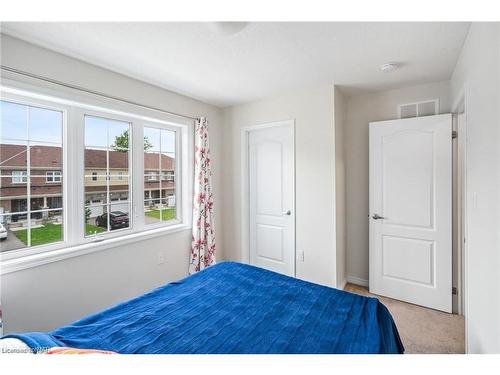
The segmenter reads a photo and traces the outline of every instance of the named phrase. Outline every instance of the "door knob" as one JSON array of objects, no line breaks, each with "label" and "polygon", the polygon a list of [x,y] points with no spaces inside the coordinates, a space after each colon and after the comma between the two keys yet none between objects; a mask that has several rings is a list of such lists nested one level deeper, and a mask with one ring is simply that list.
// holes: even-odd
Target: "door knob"
[{"label": "door knob", "polygon": [[379,214],[374,214],[372,217],[374,220],[385,219],[384,217],[377,215]]},{"label": "door knob", "polygon": [[282,214],[285,215],[290,216],[291,215],[291,211],[289,210],[285,211],[283,211]]}]

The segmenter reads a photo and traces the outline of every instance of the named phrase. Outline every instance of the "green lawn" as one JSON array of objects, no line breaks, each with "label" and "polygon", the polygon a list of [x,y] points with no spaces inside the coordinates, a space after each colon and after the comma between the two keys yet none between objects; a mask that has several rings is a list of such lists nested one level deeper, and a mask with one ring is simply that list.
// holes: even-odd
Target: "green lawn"
[{"label": "green lawn", "polygon": [[[36,246],[50,243],[60,241],[62,240],[62,225],[57,225],[52,223],[48,223],[40,227],[31,229],[31,245]],[[103,232],[107,229],[89,224],[86,224],[85,231],[86,235]],[[171,220],[176,218],[176,212],[175,208],[163,210],[163,221]],[[27,229],[22,229],[24,230],[13,231],[11,232],[26,245],[28,241],[27,236]],[[160,220],[160,210],[153,210],[145,213],[148,216]]]},{"label": "green lawn", "polygon": [[[41,245],[62,240],[62,225],[58,225],[49,223],[42,227],[36,228],[31,229],[31,245],[34,246]],[[27,245],[27,229],[23,229],[25,230],[13,231],[13,232],[23,243]]]},{"label": "green lawn", "polygon": [[87,223],[85,226],[85,234],[87,235],[96,233],[100,233],[106,231],[106,228],[101,227],[92,225]]},{"label": "green lawn", "polygon": [[[46,244],[63,240],[62,239],[62,225],[58,225],[49,223],[41,227],[31,229],[31,245],[34,246]],[[11,232],[18,238],[27,246],[27,230],[25,229]],[[98,233],[105,231],[105,229],[100,227],[94,226],[86,223],[86,234],[92,234],[96,231]]]},{"label": "green lawn", "polygon": [[[166,221],[171,220],[176,218],[176,210],[175,208],[171,208],[169,209],[164,209],[163,212],[163,221]],[[151,211],[144,212],[146,216],[160,220],[160,210],[151,210]]]}]

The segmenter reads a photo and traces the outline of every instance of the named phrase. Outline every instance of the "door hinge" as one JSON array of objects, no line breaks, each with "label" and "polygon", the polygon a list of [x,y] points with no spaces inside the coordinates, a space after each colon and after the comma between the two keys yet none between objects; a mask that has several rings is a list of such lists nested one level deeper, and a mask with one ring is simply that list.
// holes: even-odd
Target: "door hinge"
[{"label": "door hinge", "polygon": [[457,288],[456,287],[452,287],[452,293],[453,295],[457,295],[458,291],[457,293]]},{"label": "door hinge", "polygon": [[455,130],[453,130],[452,133],[452,139],[454,139],[458,137],[458,132]]}]

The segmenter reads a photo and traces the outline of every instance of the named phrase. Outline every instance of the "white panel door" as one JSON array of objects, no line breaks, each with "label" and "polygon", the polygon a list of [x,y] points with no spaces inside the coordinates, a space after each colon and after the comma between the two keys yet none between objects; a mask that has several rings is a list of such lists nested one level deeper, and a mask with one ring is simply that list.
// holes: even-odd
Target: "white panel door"
[{"label": "white panel door", "polygon": [[265,127],[250,131],[248,136],[249,196],[249,240],[250,264],[287,275],[294,276],[295,260],[294,237],[294,134],[292,121],[280,126]]},{"label": "white panel door", "polygon": [[370,215],[369,219],[370,239],[370,267],[369,280],[370,292],[389,297],[448,312],[452,310],[452,136],[452,119],[450,114],[426,117],[369,123],[370,147]]}]

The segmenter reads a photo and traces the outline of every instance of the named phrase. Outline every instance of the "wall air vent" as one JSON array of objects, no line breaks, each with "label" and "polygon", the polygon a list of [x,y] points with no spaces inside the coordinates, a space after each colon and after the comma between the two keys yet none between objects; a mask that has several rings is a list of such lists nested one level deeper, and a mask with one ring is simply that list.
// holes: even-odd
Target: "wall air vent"
[{"label": "wall air vent", "polygon": [[398,105],[398,118],[402,119],[434,115],[439,114],[439,99],[433,99],[435,100],[430,100],[418,102],[403,104]]}]

